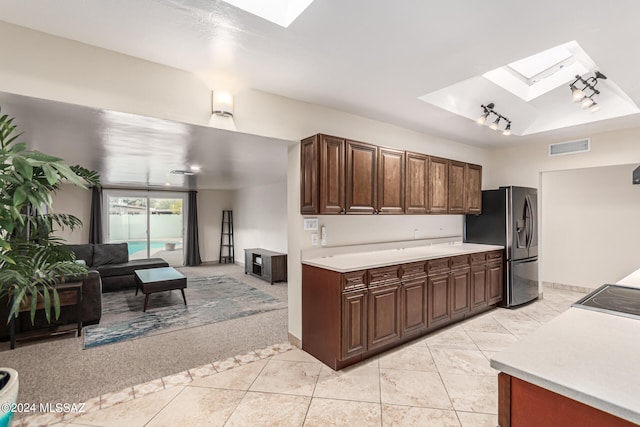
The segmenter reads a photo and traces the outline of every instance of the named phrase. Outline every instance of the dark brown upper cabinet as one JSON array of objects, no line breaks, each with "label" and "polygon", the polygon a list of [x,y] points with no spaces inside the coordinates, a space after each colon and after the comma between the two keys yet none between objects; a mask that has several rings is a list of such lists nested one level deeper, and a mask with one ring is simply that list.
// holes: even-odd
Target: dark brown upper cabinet
[{"label": "dark brown upper cabinet", "polygon": [[429,190],[428,182],[429,174],[429,157],[423,154],[408,152],[406,153],[405,184],[405,213],[410,214],[426,214],[428,211],[428,198]]},{"label": "dark brown upper cabinet", "polygon": [[346,213],[376,213],[377,209],[377,164],[378,146],[354,141],[346,140],[346,158],[347,162],[346,171],[347,176],[346,181]]},{"label": "dark brown upper cabinet", "polygon": [[405,184],[405,152],[403,151],[385,148],[380,147],[378,153],[378,163],[377,174],[378,186],[376,211],[380,214],[404,214]]},{"label": "dark brown upper cabinet", "polygon": [[345,212],[345,140],[341,138],[319,134],[301,141],[301,214],[336,214]]},{"label": "dark brown upper cabinet", "polygon": [[466,164],[466,176],[465,193],[466,195],[465,212],[472,214],[480,214],[481,210],[482,194],[481,190],[482,174],[482,166],[473,164]]},{"label": "dark brown upper cabinet", "polygon": [[449,160],[431,156],[429,159],[429,179],[428,184],[429,188],[428,207],[429,213],[448,213],[449,185]]},{"label": "dark brown upper cabinet", "polygon": [[466,179],[465,177],[466,163],[457,161],[451,160],[449,162],[448,177],[448,214],[465,214],[465,189]]},{"label": "dark brown upper cabinet", "polygon": [[304,139],[301,142],[301,165],[300,186],[301,194],[300,198],[301,204],[301,214],[318,214],[318,170],[319,152],[318,135]]}]

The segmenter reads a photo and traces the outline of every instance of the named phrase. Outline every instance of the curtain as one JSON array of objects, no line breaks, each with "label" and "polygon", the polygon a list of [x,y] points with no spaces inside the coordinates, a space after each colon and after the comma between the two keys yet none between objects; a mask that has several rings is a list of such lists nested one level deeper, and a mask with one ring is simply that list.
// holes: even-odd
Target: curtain
[{"label": "curtain", "polygon": [[90,216],[89,233],[89,243],[100,244],[98,243],[103,243],[102,211],[102,192],[101,188],[93,186],[92,189],[91,212]]},{"label": "curtain", "polygon": [[187,220],[187,227],[185,247],[185,266],[194,266],[202,264],[199,249],[197,214],[197,191],[189,191],[188,195]]}]

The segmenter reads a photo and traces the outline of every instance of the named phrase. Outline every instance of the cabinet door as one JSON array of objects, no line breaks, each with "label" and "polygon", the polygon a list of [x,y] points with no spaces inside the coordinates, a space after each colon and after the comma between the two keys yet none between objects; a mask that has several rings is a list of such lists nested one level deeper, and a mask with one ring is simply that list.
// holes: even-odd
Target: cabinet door
[{"label": "cabinet door", "polygon": [[488,295],[487,290],[487,269],[485,264],[473,266],[471,268],[471,310],[480,309],[487,306],[487,299]]},{"label": "cabinet door", "polygon": [[346,140],[347,175],[346,196],[346,209],[347,213],[373,213],[376,211],[377,199],[377,154],[378,148],[373,145]]},{"label": "cabinet door", "polygon": [[429,157],[429,170],[428,201],[429,199],[428,208],[430,213],[448,213],[448,172],[449,160],[435,157]]},{"label": "cabinet door", "polygon": [[450,290],[450,276],[449,272],[428,276],[428,324],[429,328],[434,327],[442,323],[449,321],[451,317]]},{"label": "cabinet door", "polygon": [[449,164],[448,177],[448,213],[453,214],[463,214],[465,211],[465,183],[466,185],[465,174],[466,164],[462,162],[450,160]]},{"label": "cabinet door", "polygon": [[377,171],[378,189],[377,196],[378,200],[377,207],[377,213],[386,214],[400,214],[404,213],[404,205],[405,165],[405,152],[381,147],[378,153],[378,166]]},{"label": "cabinet door", "polygon": [[345,139],[324,135],[320,135],[320,160],[319,187],[320,191],[319,210],[319,214],[328,214],[343,213],[345,208]]},{"label": "cabinet door", "polygon": [[305,139],[301,141],[301,173],[300,177],[301,203],[301,214],[318,214],[318,139],[316,135]]},{"label": "cabinet door", "polygon": [[489,305],[495,304],[501,302],[503,299],[504,275],[503,268],[503,262],[501,261],[492,262],[487,265],[487,290],[488,292],[487,301]]},{"label": "cabinet door", "polygon": [[417,334],[425,330],[428,324],[427,315],[427,281],[426,276],[422,278],[414,278],[404,283],[402,287],[401,316],[402,314],[401,325],[401,335],[404,336],[412,334]]},{"label": "cabinet door", "polygon": [[384,346],[398,340],[400,336],[400,281],[394,283],[372,288],[369,288],[368,303],[368,350],[372,350],[376,348]]},{"label": "cabinet door", "polygon": [[405,213],[424,214],[428,212],[428,182],[429,160],[428,156],[422,154],[406,152],[405,185]]},{"label": "cabinet door", "polygon": [[353,356],[361,354],[366,351],[367,317],[367,311],[366,307],[367,303],[366,290],[359,290],[361,291],[347,292],[342,294],[342,306],[341,310],[342,314],[341,335],[341,357],[343,360]]},{"label": "cabinet door", "polygon": [[465,190],[466,199],[465,206],[465,212],[471,214],[481,214],[481,205],[482,195],[481,191],[482,183],[482,165],[466,164],[465,179],[466,179]]},{"label": "cabinet door", "polygon": [[461,317],[470,311],[469,293],[470,289],[470,268],[464,268],[458,270],[452,271],[451,276],[451,317]]}]

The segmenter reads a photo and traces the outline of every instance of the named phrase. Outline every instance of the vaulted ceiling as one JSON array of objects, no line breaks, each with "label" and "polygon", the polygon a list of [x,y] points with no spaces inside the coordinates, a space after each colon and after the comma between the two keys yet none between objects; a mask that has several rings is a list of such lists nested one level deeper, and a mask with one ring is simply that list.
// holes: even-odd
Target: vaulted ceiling
[{"label": "vaulted ceiling", "polygon": [[[640,41],[640,32],[636,30],[640,2],[629,0],[610,2],[587,0],[521,2],[512,0],[431,2],[420,0],[387,1],[377,0],[315,0],[287,29],[218,0],[106,0],[96,1],[70,0],[44,1],[0,0],[0,20],[192,72],[216,88],[222,85],[233,91],[252,88],[328,107],[477,146],[492,148],[506,147],[543,139],[554,140],[584,137],[592,133],[639,126],[640,117],[636,112],[616,118],[607,113],[607,85],[611,82],[626,95],[630,104],[640,105],[640,58],[634,53]],[[569,81],[532,102],[525,103],[489,81],[470,85],[464,90],[445,93],[446,105],[466,106],[466,116],[439,105],[422,101],[420,97],[472,79],[481,79],[484,73],[553,47],[575,40],[609,80],[598,84],[602,93],[600,118],[590,122],[522,135],[521,122],[532,123],[538,115],[555,117],[580,108],[571,102]],[[513,118],[514,135],[507,137],[474,123],[473,108],[494,101],[500,113]]]}]

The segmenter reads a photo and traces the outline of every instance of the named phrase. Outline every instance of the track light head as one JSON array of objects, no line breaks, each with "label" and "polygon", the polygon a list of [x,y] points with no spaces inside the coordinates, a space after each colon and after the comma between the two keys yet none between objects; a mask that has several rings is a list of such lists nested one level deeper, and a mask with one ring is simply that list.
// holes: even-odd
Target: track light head
[{"label": "track light head", "polygon": [[595,78],[598,79],[603,79],[603,80],[607,79],[607,77],[599,71],[595,71]]},{"label": "track light head", "polygon": [[498,129],[499,121],[500,121],[500,117],[499,117],[488,127],[493,130],[495,130],[494,131]]},{"label": "track light head", "polygon": [[572,86],[572,97],[574,102],[578,102],[584,98],[585,96],[585,94],[583,90],[579,89],[574,86]]},{"label": "track light head", "polygon": [[506,136],[512,135],[511,134],[511,122],[508,122],[508,123],[504,130],[502,134]]},{"label": "track light head", "polygon": [[593,102],[589,108],[589,111],[593,113],[599,111],[600,107],[598,103],[594,102]]}]

